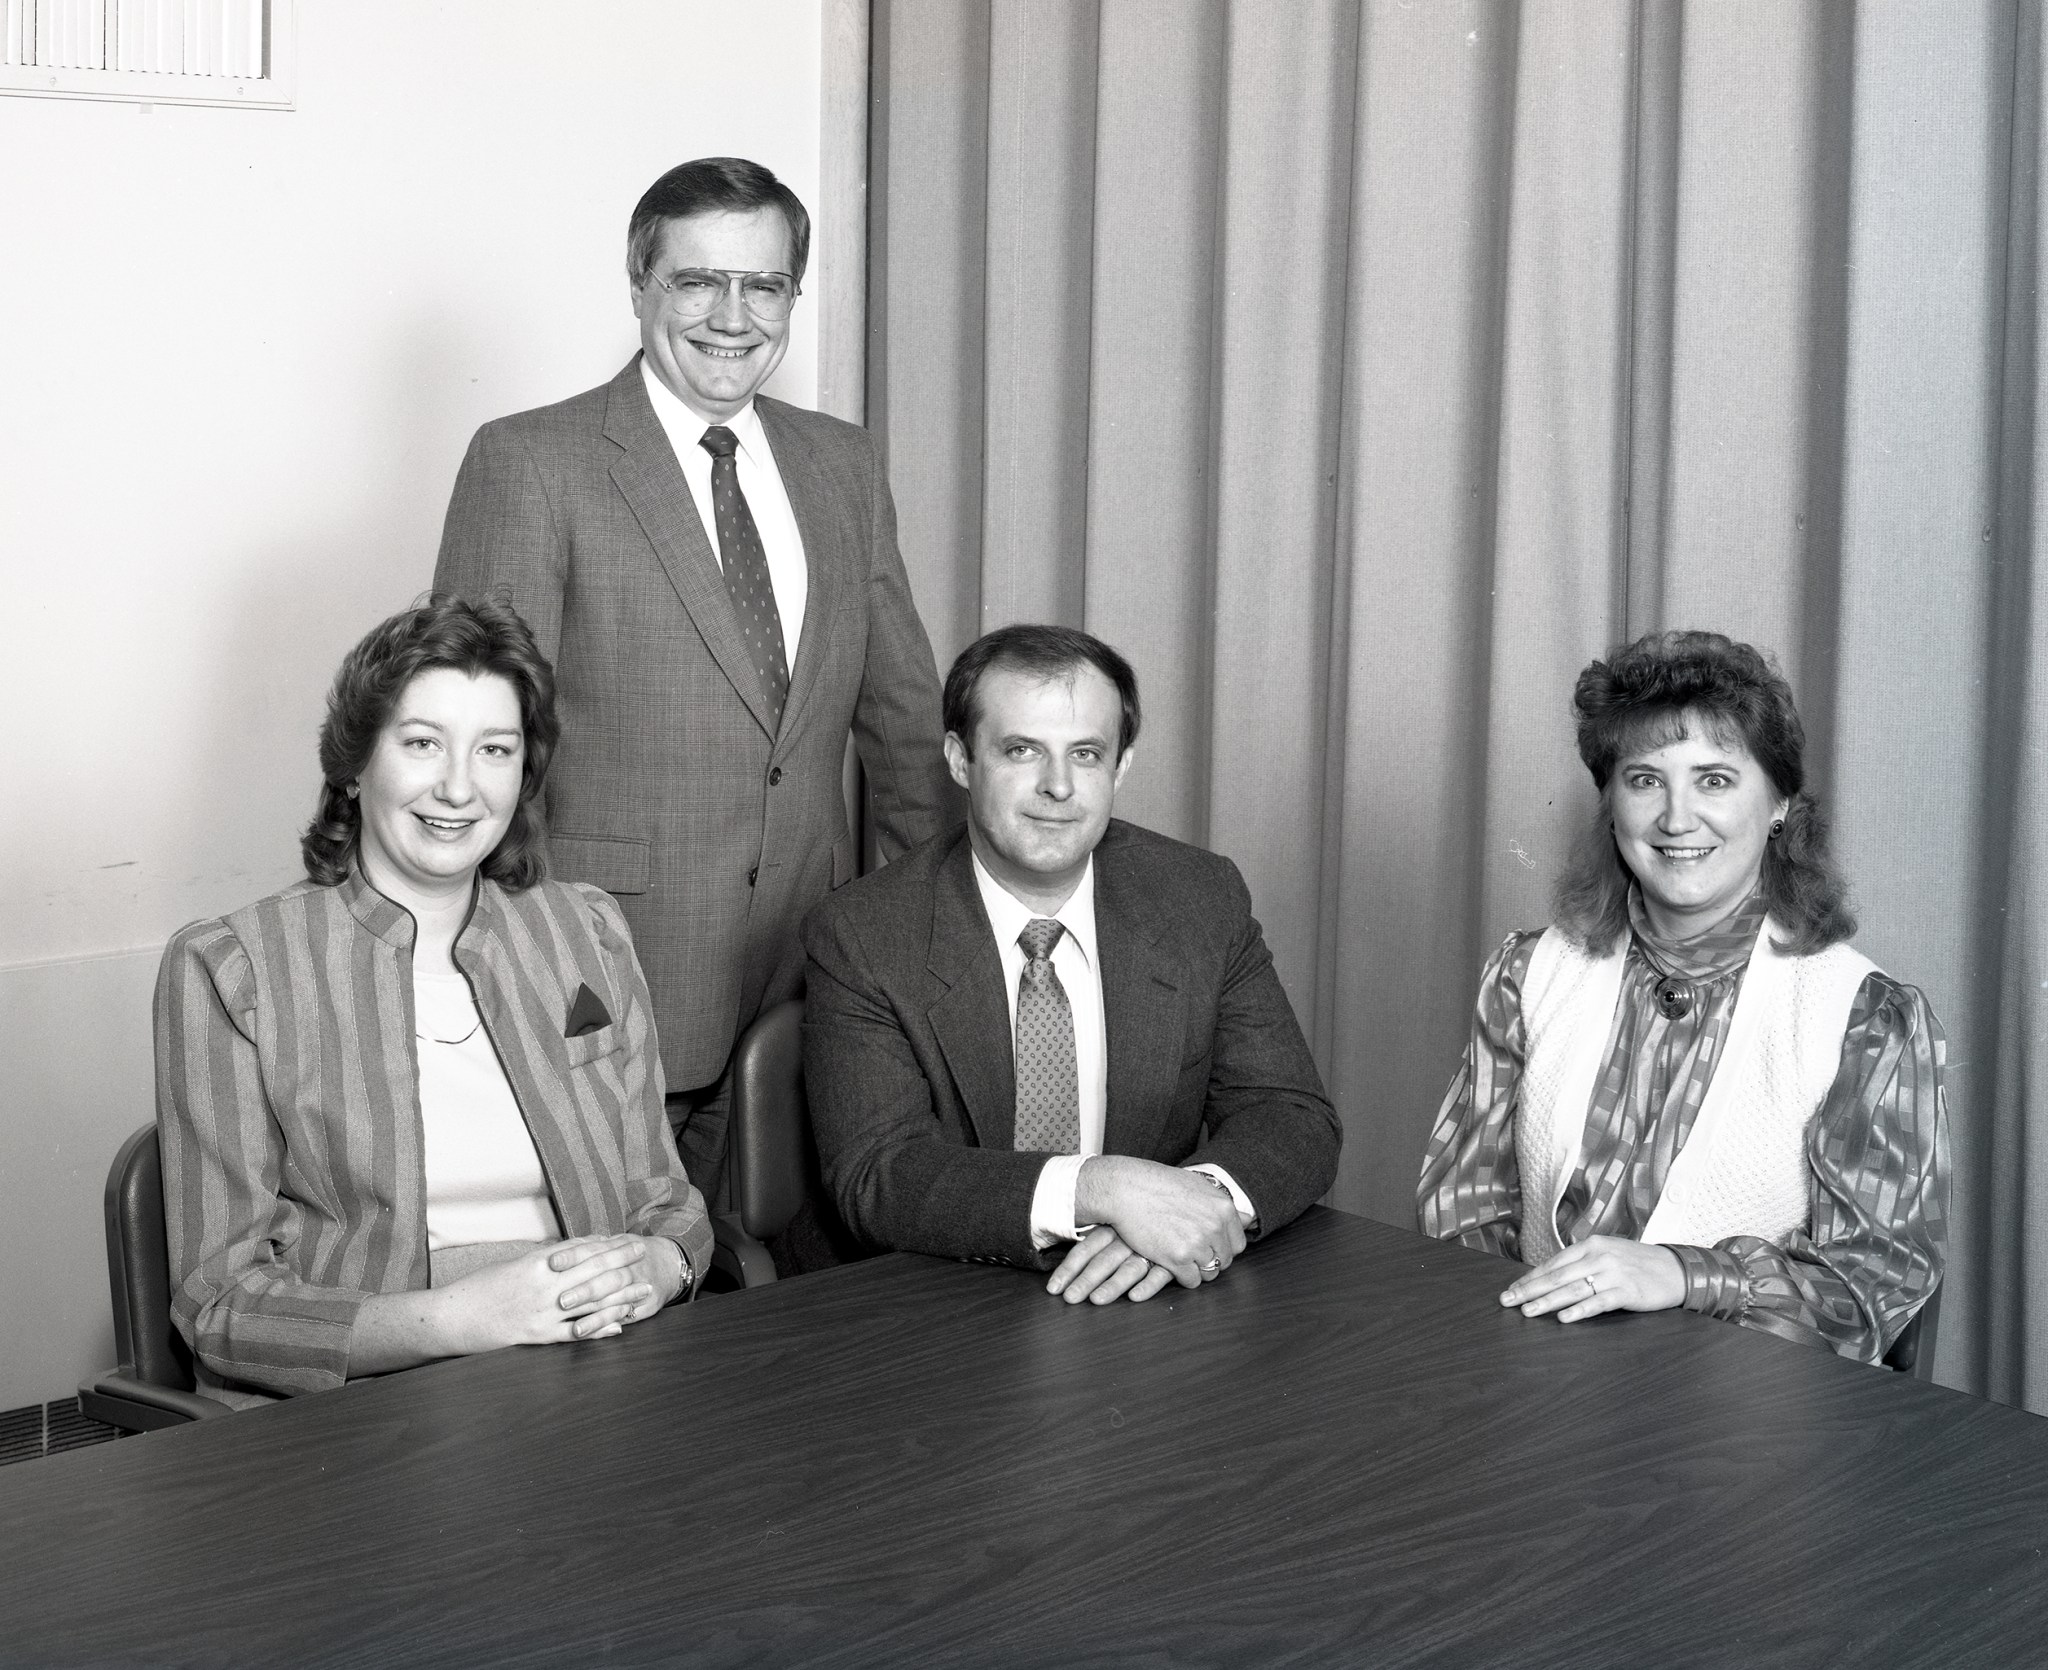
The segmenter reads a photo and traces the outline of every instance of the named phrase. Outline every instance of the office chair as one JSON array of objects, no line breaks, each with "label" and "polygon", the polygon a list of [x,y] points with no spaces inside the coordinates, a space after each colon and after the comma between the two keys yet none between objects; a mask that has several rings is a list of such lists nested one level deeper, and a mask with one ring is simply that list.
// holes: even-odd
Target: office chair
[{"label": "office chair", "polygon": [[80,1385],[79,1408],[85,1417],[135,1433],[234,1412],[228,1405],[195,1392],[191,1353],[171,1323],[169,1275],[158,1134],[153,1122],[124,1141],[110,1167],[103,1200],[117,1368]]},{"label": "office chair", "polygon": [[1942,1290],[1939,1286],[1915,1314],[1882,1359],[1884,1366],[1911,1375],[1922,1357],[1931,1365],[1934,1355]]},{"label": "office chair", "polygon": [[801,1001],[792,999],[763,1012],[740,1039],[735,1060],[725,1176],[713,1220],[716,1245],[712,1266],[745,1287],[760,1286],[777,1279],[773,1260],[764,1242],[786,1230],[819,1180],[802,1084]]}]

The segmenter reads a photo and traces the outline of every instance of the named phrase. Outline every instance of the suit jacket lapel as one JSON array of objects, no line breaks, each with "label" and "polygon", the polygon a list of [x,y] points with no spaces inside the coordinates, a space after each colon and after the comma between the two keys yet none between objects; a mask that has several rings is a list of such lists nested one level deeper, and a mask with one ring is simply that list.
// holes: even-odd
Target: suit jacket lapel
[{"label": "suit jacket lapel", "polygon": [[779,402],[757,398],[756,408],[802,540],[808,577],[808,591],[799,643],[789,648],[791,677],[783,723],[792,732],[819,681],[824,645],[849,577],[842,573],[842,550],[833,498],[827,493],[826,470],[816,451],[787,419]]},{"label": "suit jacket lapel", "polygon": [[1005,981],[993,934],[972,873],[970,841],[963,830],[936,872],[928,969],[945,990],[931,1003],[927,1014],[980,1147],[1010,1150],[1014,1146],[1015,1090],[1013,1046]]},{"label": "suit jacket lapel", "polygon": [[609,474],[632,511],[701,637],[744,703],[771,737],[775,734],[766,697],[742,637],[722,575],[703,529],[702,518],[645,391],[637,357],[610,384],[604,435],[622,449]]},{"label": "suit jacket lapel", "polygon": [[1095,910],[1105,1017],[1107,1069],[1104,1151],[1153,1159],[1160,1134],[1169,1115],[1183,1053],[1185,1010],[1181,998],[1182,970],[1178,959],[1163,944],[1164,924],[1153,911],[1150,898],[1124,861],[1118,825],[1112,823],[1095,855]]}]

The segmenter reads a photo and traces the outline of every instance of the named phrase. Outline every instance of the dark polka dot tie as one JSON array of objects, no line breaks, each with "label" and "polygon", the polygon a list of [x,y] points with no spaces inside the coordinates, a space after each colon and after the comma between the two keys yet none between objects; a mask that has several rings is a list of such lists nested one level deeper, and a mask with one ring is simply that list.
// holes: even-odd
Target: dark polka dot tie
[{"label": "dark polka dot tie", "polygon": [[1016,1111],[1013,1146],[1017,1151],[1075,1153],[1079,1147],[1078,1080],[1073,1022],[1066,992],[1049,959],[1065,928],[1055,919],[1032,919],[1017,937],[1028,959],[1020,980],[1016,1021]]},{"label": "dark polka dot tie", "polygon": [[736,462],[737,437],[725,426],[708,427],[699,444],[712,458],[712,495],[724,577],[740,629],[766,694],[773,726],[778,730],[788,691],[789,673],[781,625],[764,548],[753,516],[739,485]]}]

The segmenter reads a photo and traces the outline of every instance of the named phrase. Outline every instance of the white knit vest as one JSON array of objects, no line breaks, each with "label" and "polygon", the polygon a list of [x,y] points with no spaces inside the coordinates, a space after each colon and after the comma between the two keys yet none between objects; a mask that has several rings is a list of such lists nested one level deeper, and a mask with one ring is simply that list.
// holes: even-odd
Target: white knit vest
[{"label": "white knit vest", "polygon": [[[1759,933],[1703,1104],[1640,1238],[1649,1243],[1709,1246],[1736,1234],[1762,1237],[1778,1245],[1810,1220],[1810,1174],[1805,1152],[1808,1129],[1838,1070],[1843,1036],[1857,991],[1875,965],[1845,944],[1808,956],[1783,956],[1771,942],[1784,931],[1767,919]],[[1593,959],[1554,927],[1544,933],[1532,955],[1520,1002],[1527,1038],[1527,1062],[1516,1120],[1516,1151],[1522,1191],[1521,1255],[1532,1267],[1559,1252],[1556,1211],[1579,1158],[1588,1113],[1619,1001],[1627,939],[1606,956]]]}]

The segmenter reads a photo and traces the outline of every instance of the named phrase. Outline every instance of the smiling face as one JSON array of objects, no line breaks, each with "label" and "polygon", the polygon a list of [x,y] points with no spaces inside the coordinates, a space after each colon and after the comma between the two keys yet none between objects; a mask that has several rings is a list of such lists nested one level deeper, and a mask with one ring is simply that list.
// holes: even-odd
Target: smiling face
[{"label": "smiling face", "polygon": [[[708,423],[723,423],[743,408],[773,371],[786,351],[790,319],[762,320],[748,311],[731,285],[711,313],[688,320],[678,316],[672,296],[650,275],[632,291],[646,361],[666,387]],[[779,209],[761,208],[740,212],[717,211],[671,220],[663,226],[649,271],[665,280],[682,269],[791,272],[792,262],[790,230]]]},{"label": "smiling face", "polygon": [[496,674],[471,675],[449,667],[419,673],[401,694],[357,783],[361,824],[358,853],[366,876],[380,892],[402,905],[441,900],[470,886],[477,867],[499,846],[518,804],[525,753],[518,695],[508,680]]},{"label": "smiling face", "polygon": [[1639,884],[1650,923],[1667,938],[1689,939],[1717,925],[1741,905],[1757,884],[1772,822],[1785,816],[1787,803],[1737,734],[1722,737],[1702,714],[1687,712],[1680,739],[1623,753],[1606,789],[1617,849]]},{"label": "smiling face", "polygon": [[982,673],[976,693],[977,720],[972,758],[958,735],[948,732],[944,745],[951,774],[970,796],[970,836],[975,852],[998,883],[1033,910],[1050,916],[1070,897],[1109,819],[1114,797],[1133,755],[1116,756],[1123,709],[1115,685],[1090,664],[1048,678],[997,665]]}]

